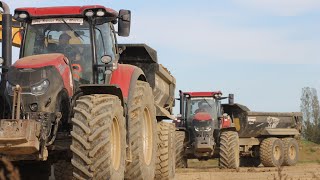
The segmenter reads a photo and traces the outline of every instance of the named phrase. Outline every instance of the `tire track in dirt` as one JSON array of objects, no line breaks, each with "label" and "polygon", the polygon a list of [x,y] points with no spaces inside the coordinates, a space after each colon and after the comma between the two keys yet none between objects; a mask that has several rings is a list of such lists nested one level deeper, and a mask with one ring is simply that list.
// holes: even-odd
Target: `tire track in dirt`
[{"label": "tire track in dirt", "polygon": [[246,168],[239,168],[238,170],[220,169],[217,167],[213,167],[207,168],[203,167],[197,168],[177,169],[177,174],[176,172],[175,180],[229,180],[243,180],[241,179],[250,180],[270,180],[320,180],[320,164],[312,163],[302,163],[304,164],[299,164],[295,166],[287,167],[289,166],[278,168],[274,167],[272,168],[268,167]]}]

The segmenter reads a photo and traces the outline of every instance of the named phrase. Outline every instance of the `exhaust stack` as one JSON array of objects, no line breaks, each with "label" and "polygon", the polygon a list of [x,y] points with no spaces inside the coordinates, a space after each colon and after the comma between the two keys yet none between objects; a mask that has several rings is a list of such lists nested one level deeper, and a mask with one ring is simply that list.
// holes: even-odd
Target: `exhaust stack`
[{"label": "exhaust stack", "polygon": [[12,15],[10,14],[10,10],[8,5],[2,1],[0,1],[0,6],[3,10],[2,19],[2,43],[2,57],[4,61],[3,64],[4,67],[2,71],[2,76],[7,73],[8,67],[10,67],[12,63]]},{"label": "exhaust stack", "polygon": [[4,117],[5,111],[5,104],[6,104],[4,99],[5,95],[4,94],[6,86],[8,68],[11,66],[12,62],[12,15],[10,14],[10,10],[8,5],[2,1],[0,1],[0,6],[3,10],[2,17],[2,56],[3,62],[4,63],[0,64],[0,68],[2,69],[1,77],[0,90],[0,118]]}]

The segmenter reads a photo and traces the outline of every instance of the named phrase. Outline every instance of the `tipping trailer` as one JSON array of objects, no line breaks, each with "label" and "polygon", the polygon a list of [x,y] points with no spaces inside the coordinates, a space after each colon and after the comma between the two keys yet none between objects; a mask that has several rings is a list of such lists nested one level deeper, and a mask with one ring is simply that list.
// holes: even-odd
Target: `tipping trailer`
[{"label": "tipping trailer", "polygon": [[271,166],[271,167],[284,165],[289,166],[295,165],[298,161],[298,157],[299,149],[298,142],[302,128],[302,114],[299,112],[254,112],[249,110],[246,106],[239,104],[226,104],[222,105],[224,112],[231,115],[237,131],[239,135],[240,155],[240,166],[257,166],[262,163],[265,166]]},{"label": "tipping trailer", "polygon": [[[118,12],[100,5],[29,8],[19,8],[14,11],[14,18],[23,25],[20,31],[21,36],[20,57],[12,66],[11,59],[11,51],[12,41],[11,37],[12,19],[9,8],[4,2],[0,1],[0,7],[4,9],[4,13],[2,17],[2,32],[3,62],[1,66],[3,71],[0,91],[2,98],[6,101],[6,106],[1,108],[0,132],[0,155],[16,162],[25,178],[36,179],[47,179],[50,173],[50,165],[54,165],[56,179],[129,179],[133,177],[139,179],[152,179],[162,171],[168,172],[161,175],[167,178],[174,175],[174,164],[164,168],[158,165],[164,161],[173,161],[174,155],[170,150],[174,144],[173,127],[169,124],[164,124],[161,119],[170,119],[174,98],[175,79],[164,67],[158,64],[156,51],[144,44],[132,45],[119,45],[116,40],[117,36],[128,36],[130,31],[131,11],[122,9]],[[60,37],[68,37],[67,44],[60,43]],[[114,29],[114,24],[118,24],[118,31]],[[167,154],[163,159],[163,152]]]},{"label": "tipping trailer", "polygon": [[[184,92],[180,91],[180,117],[176,120],[177,134],[177,152],[176,167],[187,167],[187,159],[194,159],[205,160],[213,158],[219,158],[219,166],[226,168],[237,168],[240,166],[257,166],[262,163],[265,166],[295,165],[298,160],[298,153],[299,149],[297,139],[299,139],[301,131],[301,113],[297,112],[287,113],[257,112],[252,112],[246,107],[242,105],[234,103],[234,97],[232,93],[227,97],[222,97],[221,91],[213,92]],[[221,100],[229,98],[229,104],[222,104]]]}]

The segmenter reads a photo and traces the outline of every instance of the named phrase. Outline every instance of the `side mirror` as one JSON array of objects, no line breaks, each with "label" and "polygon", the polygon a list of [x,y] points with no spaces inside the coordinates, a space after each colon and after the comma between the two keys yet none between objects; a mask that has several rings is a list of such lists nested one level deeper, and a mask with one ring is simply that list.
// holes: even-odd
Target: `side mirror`
[{"label": "side mirror", "polygon": [[109,55],[105,55],[101,57],[101,62],[105,64],[107,64],[111,62],[112,61],[112,57]]},{"label": "side mirror", "polygon": [[128,37],[130,33],[131,16],[131,11],[129,10],[120,10],[119,13],[118,31],[118,34],[119,36]]},{"label": "side mirror", "polygon": [[229,105],[233,105],[234,103],[234,94],[229,94],[229,99],[228,97],[229,103],[228,101]]},{"label": "side mirror", "polygon": [[1,67],[4,62],[4,60],[1,56],[0,59],[0,65]]}]

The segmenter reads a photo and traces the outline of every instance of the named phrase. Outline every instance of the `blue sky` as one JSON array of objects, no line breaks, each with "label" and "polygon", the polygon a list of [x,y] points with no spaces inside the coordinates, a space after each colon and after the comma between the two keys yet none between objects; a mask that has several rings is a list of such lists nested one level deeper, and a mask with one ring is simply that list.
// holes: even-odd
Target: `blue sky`
[{"label": "blue sky", "polygon": [[[72,0],[36,0],[32,1],[20,0],[6,0],[12,8],[30,6],[50,6],[73,5],[100,4],[117,10],[122,9],[130,9],[132,13],[131,37],[127,38],[121,38],[119,42],[134,43],[146,43],[158,51],[159,61],[170,70],[177,80],[177,90],[192,91],[209,91],[220,90],[225,94],[234,93],[236,102],[247,105],[251,110],[260,111],[299,111],[301,89],[306,86],[314,87],[320,90],[320,49],[320,0],[235,0],[223,1],[219,0],[177,1],[164,0],[160,1],[151,1],[141,0],[137,1],[127,0],[122,1],[88,0],[76,1]],[[14,55],[17,57],[17,50]]]}]

